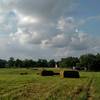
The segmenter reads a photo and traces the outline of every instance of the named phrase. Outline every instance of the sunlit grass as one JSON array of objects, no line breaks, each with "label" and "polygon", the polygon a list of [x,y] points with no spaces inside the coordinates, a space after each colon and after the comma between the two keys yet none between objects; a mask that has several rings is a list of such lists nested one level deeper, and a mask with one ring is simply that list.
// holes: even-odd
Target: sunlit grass
[{"label": "sunlit grass", "polygon": [[[25,69],[26,68],[22,69],[0,69],[0,100],[74,100],[85,100],[89,98],[93,98],[93,100],[100,100],[100,95],[99,97],[100,89],[100,73],[98,72],[80,72],[80,78],[76,79],[72,78],[62,78],[58,75],[59,76],[54,76],[44,77],[37,74],[41,69],[37,70],[29,69]],[[58,72],[63,69],[47,69],[49,70],[53,70]],[[20,75],[20,73],[24,73],[25,72],[29,73],[26,75]]]}]

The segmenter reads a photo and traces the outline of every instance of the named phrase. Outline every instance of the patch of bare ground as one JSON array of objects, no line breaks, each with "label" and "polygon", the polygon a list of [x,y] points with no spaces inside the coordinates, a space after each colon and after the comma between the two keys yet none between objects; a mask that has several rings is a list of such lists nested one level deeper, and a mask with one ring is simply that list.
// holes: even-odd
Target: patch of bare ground
[{"label": "patch of bare ground", "polygon": [[[86,84],[82,85],[84,86],[81,85],[76,87],[72,92],[72,100],[78,100],[80,98],[83,100],[93,100],[92,96],[91,91],[92,86],[93,78],[91,78],[86,86]],[[83,94],[81,98],[80,95],[82,94]]]},{"label": "patch of bare ground", "polygon": [[94,78],[92,78],[89,83],[88,85],[87,94],[87,100],[93,100],[92,96],[91,91],[93,87],[92,88],[93,79]]},{"label": "patch of bare ground", "polygon": [[82,86],[79,86],[75,87],[75,88],[72,92],[72,100],[77,100],[77,98],[84,89],[84,87]]}]

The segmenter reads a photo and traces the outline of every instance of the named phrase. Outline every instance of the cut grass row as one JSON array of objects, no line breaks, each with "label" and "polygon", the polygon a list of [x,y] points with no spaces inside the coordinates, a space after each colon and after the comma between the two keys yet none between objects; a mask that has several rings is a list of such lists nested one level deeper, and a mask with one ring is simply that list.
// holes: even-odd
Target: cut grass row
[{"label": "cut grass row", "polygon": [[[31,69],[2,69],[4,70],[0,70],[0,100],[88,100],[92,98],[94,100],[100,100],[100,95],[99,97],[100,89],[99,91],[100,86],[100,82],[99,77],[100,79],[100,73],[94,72],[80,72],[81,78],[77,79],[64,78],[60,78],[60,76],[56,76],[44,77],[35,74],[38,72]],[[26,75],[20,75],[20,72],[27,72],[30,74]],[[50,70],[52,70],[51,68]],[[13,71],[15,72],[12,72]]]},{"label": "cut grass row", "polygon": [[[76,86],[78,88],[85,84],[87,82],[86,80],[74,79],[59,79],[59,77],[45,77],[48,79],[44,79],[42,76],[40,79],[40,82],[38,83],[32,83],[20,88],[19,90],[18,88],[16,92],[16,89],[12,90],[12,92],[9,92],[8,95],[9,98],[14,98],[12,99],[17,98],[19,100],[21,100],[23,98],[27,100],[27,99],[32,98],[33,100],[35,99],[39,100],[37,99],[43,100],[47,99],[50,100],[48,99],[58,100],[62,99],[63,100],[67,100],[65,99],[69,97],[70,98],[74,97],[73,96],[73,93],[77,92]],[[3,95],[7,97],[7,93],[6,95]],[[76,82],[78,81],[79,83]]]}]

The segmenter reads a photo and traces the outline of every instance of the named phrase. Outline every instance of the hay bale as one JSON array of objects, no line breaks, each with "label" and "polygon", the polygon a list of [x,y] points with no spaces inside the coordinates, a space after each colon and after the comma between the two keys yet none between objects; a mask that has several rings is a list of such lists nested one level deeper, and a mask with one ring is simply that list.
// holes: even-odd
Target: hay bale
[{"label": "hay bale", "polygon": [[64,78],[66,77],[71,78],[79,78],[80,76],[78,71],[61,71],[60,74],[61,77]]},{"label": "hay bale", "polygon": [[53,76],[54,74],[54,72],[52,71],[42,70],[41,72],[41,76]]},{"label": "hay bale", "polygon": [[60,75],[60,73],[56,73],[58,72],[54,73],[54,75]]},{"label": "hay bale", "polygon": [[29,73],[25,72],[21,72],[20,75],[27,75]]}]

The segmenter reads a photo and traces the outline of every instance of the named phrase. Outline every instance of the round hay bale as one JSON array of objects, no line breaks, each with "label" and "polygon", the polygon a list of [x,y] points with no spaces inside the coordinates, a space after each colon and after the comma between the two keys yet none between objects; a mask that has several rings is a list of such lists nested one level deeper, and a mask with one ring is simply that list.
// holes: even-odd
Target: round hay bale
[{"label": "round hay bale", "polygon": [[67,78],[65,77],[70,78],[79,78],[80,76],[78,71],[62,71],[61,70],[60,75],[62,78]]},{"label": "round hay bale", "polygon": [[61,74],[57,72],[55,73],[53,74],[55,75],[59,75]]},{"label": "round hay bale", "polygon": [[29,73],[25,72],[21,72],[20,75],[27,75]]},{"label": "round hay bale", "polygon": [[41,72],[41,76],[53,76],[54,74],[54,72],[52,71],[42,70]]}]

